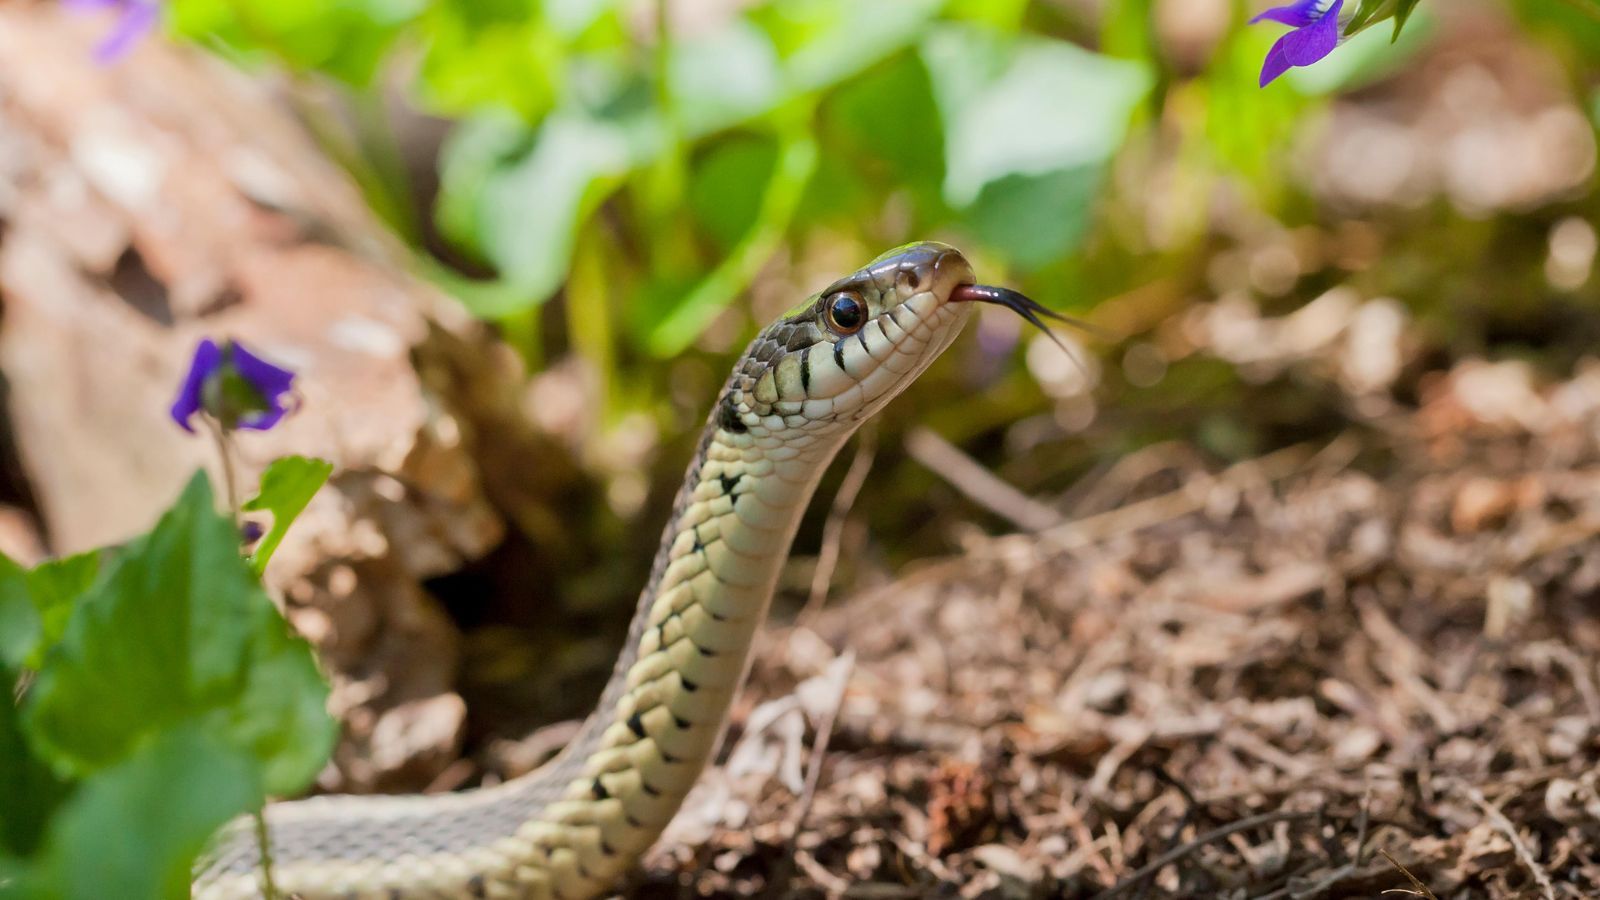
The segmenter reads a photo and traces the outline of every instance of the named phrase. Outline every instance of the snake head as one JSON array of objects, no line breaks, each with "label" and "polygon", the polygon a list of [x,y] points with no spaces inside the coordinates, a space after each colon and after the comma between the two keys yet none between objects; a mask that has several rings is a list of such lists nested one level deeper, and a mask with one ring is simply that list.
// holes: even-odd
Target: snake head
[{"label": "snake head", "polygon": [[970,312],[970,303],[958,302],[960,288],[975,283],[971,265],[957,249],[940,243],[920,242],[893,249],[804,301],[766,329],[752,343],[733,374],[714,415],[724,430],[737,434],[751,432],[760,437],[788,432],[849,429],[873,414],[908,385],[951,344]]}]

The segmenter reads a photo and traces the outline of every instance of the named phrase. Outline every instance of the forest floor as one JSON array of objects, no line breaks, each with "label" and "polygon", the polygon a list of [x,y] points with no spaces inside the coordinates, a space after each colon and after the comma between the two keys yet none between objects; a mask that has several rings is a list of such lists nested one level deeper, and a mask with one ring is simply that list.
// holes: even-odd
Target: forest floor
[{"label": "forest floor", "polygon": [[628,892],[629,896],[1288,898],[1405,896],[1451,898],[1600,896],[1600,365],[1543,382],[1523,364],[1468,362],[1420,377],[1412,404],[1353,402],[1352,427],[1333,439],[1212,471],[1179,446],[1159,445],[1128,457],[1081,490],[1075,519],[1039,533],[970,540],[961,557],[921,565],[890,586],[839,601],[819,615],[765,634],[720,767],[710,771]]}]

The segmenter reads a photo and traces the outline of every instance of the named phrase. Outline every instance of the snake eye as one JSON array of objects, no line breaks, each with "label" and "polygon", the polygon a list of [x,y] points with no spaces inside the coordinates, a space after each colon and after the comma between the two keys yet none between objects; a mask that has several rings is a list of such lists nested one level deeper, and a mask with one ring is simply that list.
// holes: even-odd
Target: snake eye
[{"label": "snake eye", "polygon": [[867,317],[867,306],[859,295],[850,291],[841,291],[826,300],[825,315],[827,326],[836,333],[842,335],[852,334],[861,328]]}]

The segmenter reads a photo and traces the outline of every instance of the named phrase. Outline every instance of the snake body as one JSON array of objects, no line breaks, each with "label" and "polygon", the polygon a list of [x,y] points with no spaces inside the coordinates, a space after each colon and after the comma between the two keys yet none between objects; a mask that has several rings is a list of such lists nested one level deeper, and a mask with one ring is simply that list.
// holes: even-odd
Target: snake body
[{"label": "snake body", "polygon": [[[279,893],[306,898],[540,898],[582,900],[606,892],[660,835],[713,753],[799,520],[825,467],[852,432],[918,376],[955,338],[971,307],[952,296],[973,281],[971,267],[956,249],[921,242],[892,250],[799,305],[760,333],[739,360],[710,414],[631,623],[625,646],[595,711],[561,755],[540,770],[497,786],[453,794],[392,797],[327,796],[270,805],[265,813]],[[259,897],[263,889],[253,823],[243,819],[227,827],[197,871],[193,896],[213,900]]]}]

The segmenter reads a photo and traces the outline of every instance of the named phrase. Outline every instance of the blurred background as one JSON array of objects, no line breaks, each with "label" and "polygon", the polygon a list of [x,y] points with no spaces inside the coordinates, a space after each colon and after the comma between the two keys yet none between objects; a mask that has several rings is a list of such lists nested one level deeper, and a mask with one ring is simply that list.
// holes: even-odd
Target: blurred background
[{"label": "blurred background", "polygon": [[[879,878],[899,864],[945,884],[1021,884],[1023,893],[1110,886],[1163,847],[1119,839],[1179,770],[1220,789],[1210,751],[1146,761],[1163,721],[1206,711],[1255,724],[1243,755],[1284,774],[1384,761],[1398,785],[1453,739],[1487,742],[1481,775],[1556,765],[1499,730],[1464,673],[1426,669],[1460,641],[1527,638],[1550,651],[1496,707],[1573,723],[1572,765],[1595,759],[1595,461],[1600,397],[1596,129],[1600,121],[1600,4],[1589,0],[1423,0],[1398,38],[1384,22],[1263,89],[1260,65],[1283,27],[1245,24],[1261,5],[1233,0],[172,0],[126,53],[102,52],[123,10],[33,0],[0,8],[0,355],[8,394],[0,546],[22,559],[109,542],[145,527],[209,451],[163,418],[190,346],[202,335],[232,335],[302,374],[302,408],[285,429],[242,444],[253,466],[289,450],[332,457],[341,468],[268,573],[297,627],[323,651],[346,732],[321,790],[447,790],[523,772],[555,750],[599,695],[707,408],[732,361],[761,324],[888,247],[922,238],[957,244],[986,283],[1009,285],[1089,325],[1058,330],[1072,357],[1004,312],[984,311],[957,345],[841,457],[808,514],[775,604],[781,622],[832,623],[778,633],[736,720],[816,674],[863,621],[817,610],[886,591],[919,559],[967,557],[970,577],[1016,565],[1045,612],[1012,612],[1017,653],[987,662],[1005,678],[964,689],[957,650],[930,651],[906,629],[875,642],[884,668],[850,690],[885,696],[844,751],[883,767],[889,746],[916,748],[928,767],[906,796],[946,811],[932,864],[885,861],[902,820],[869,839],[844,799],[806,883]],[[763,845],[721,824],[651,863],[660,883],[764,884]],[[1229,646],[1231,660],[1155,655],[1105,637],[1129,605],[1171,603],[1175,585],[1222,595],[1227,621],[1146,623],[1201,655]],[[1539,859],[1594,874],[1593,845],[1556,842],[1598,822],[1599,800],[1570,824],[1547,809]],[[1515,896],[1534,877],[1509,854],[1501,869],[1457,872],[1472,896]],[[978,790],[949,759],[1048,768]],[[1471,827],[1439,811],[1404,835],[1439,834],[1459,862]],[[977,733],[946,742],[909,728],[938,709]],[[1127,509],[1159,510],[1148,522],[1082,536]],[[1331,640],[1352,631],[1376,647],[1358,666]],[[1253,720],[1227,698],[1250,695],[1283,716]],[[1358,896],[1390,882],[1330,882],[1322,894]],[[1374,698],[1428,684],[1418,707]],[[1061,804],[1030,820],[1043,783]],[[1539,809],[1551,780],[1519,782]],[[1392,818],[1424,802],[1396,788]],[[1165,890],[1210,895],[1186,874]],[[1341,667],[1379,667],[1372,688]],[[1258,802],[1306,798],[1300,782]],[[1367,786],[1322,794],[1356,805]],[[1124,650],[1091,666],[1093,643]]]}]

